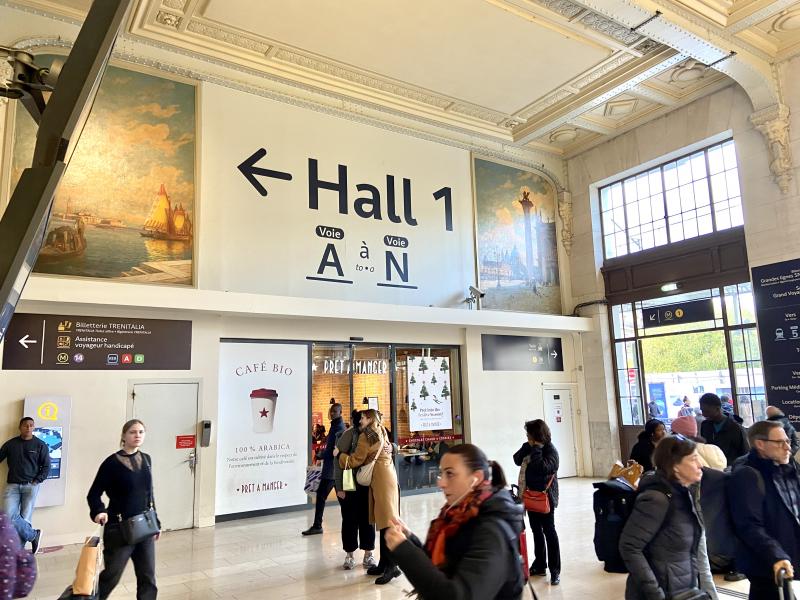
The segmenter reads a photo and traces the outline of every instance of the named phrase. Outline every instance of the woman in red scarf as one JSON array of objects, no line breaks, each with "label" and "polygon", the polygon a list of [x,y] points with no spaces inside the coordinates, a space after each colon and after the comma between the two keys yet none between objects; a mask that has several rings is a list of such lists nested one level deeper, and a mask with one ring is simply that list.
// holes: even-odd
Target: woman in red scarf
[{"label": "woman in red scarf", "polygon": [[483,451],[470,443],[452,447],[441,459],[438,484],[447,501],[438,517],[432,522],[424,545],[397,519],[386,533],[386,543],[398,565],[413,585],[418,598],[425,600],[518,600],[524,587],[518,552],[519,535],[523,528],[523,508],[514,502],[508,490],[502,469],[497,463],[488,461]]}]

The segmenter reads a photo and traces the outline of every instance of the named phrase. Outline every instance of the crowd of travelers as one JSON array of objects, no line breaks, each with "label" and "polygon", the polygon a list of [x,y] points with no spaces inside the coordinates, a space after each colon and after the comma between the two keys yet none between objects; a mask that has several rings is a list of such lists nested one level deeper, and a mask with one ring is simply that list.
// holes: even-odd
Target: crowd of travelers
[{"label": "crowd of travelers", "polygon": [[[331,423],[321,449],[322,470],[313,523],[302,535],[321,534],[326,498],[334,489],[342,515],[341,538],[345,570],[356,569],[356,551],[363,550],[362,567],[381,586],[404,574],[413,587],[412,596],[422,599],[519,599],[532,578],[549,576],[551,586],[560,585],[562,566],[554,513],[559,503],[559,455],[547,423],[540,419],[525,422],[526,439],[512,459],[519,468],[517,484],[509,486],[503,469],[472,444],[453,445],[440,459],[438,483],[445,502],[422,540],[402,521],[395,460],[397,449],[377,410],[353,411],[349,428],[343,421],[341,404],[333,403],[329,413]],[[726,407],[725,400],[709,392],[699,399],[702,419],[687,410],[670,421],[648,420],[631,452],[631,464],[641,465],[641,479],[627,484],[633,500],[613,543],[627,577],[625,600],[719,600],[712,573],[723,573],[729,582],[748,578],[750,600],[778,600],[783,582],[792,580],[800,560],[800,467],[793,457],[799,448],[797,433],[788,418],[775,406],[768,409],[767,418],[746,429]],[[146,435],[144,423],[134,418],[122,427],[120,449],[103,460],[87,496],[91,520],[103,527],[104,563],[95,597],[105,600],[117,585],[129,560],[133,562],[139,600],[156,599],[155,546],[161,531],[155,511],[151,457],[140,450]],[[0,599],[24,597],[30,592],[36,577],[35,553],[40,549],[42,534],[31,522],[36,495],[50,468],[48,452],[33,434],[34,421],[26,416],[20,423],[20,435],[0,446],[0,459],[9,462],[4,514],[0,514]],[[533,538],[532,563],[527,561],[525,513]]]}]

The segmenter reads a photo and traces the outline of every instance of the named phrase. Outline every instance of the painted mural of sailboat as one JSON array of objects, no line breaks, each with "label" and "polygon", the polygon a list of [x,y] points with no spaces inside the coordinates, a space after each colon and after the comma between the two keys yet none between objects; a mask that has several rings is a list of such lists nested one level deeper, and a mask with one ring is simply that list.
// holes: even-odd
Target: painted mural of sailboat
[{"label": "painted mural of sailboat", "polygon": [[188,214],[180,203],[173,206],[166,191],[164,184],[162,183],[148,217],[140,233],[144,237],[162,240],[191,242],[193,234],[193,227],[192,222]]}]

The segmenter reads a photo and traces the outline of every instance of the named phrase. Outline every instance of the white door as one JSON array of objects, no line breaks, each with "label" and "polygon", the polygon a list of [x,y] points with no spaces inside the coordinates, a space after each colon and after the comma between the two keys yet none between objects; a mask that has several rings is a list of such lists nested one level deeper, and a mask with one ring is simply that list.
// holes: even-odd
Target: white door
[{"label": "white door", "polygon": [[552,441],[559,454],[560,464],[558,474],[559,478],[577,476],[576,449],[572,405],[572,393],[569,388],[559,389],[545,388],[543,392],[544,396],[544,403],[545,421],[549,425],[552,436]]},{"label": "white door", "polygon": [[163,530],[192,529],[194,516],[195,471],[197,452],[197,427],[198,383],[138,383],[133,386],[132,403],[132,416],[145,424],[146,434],[143,450],[153,458],[154,495],[158,514]]}]

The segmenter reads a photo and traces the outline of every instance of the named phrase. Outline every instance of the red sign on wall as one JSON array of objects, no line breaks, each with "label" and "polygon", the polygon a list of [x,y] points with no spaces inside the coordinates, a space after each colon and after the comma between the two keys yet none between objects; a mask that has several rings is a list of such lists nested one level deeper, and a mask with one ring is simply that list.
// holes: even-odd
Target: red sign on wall
[{"label": "red sign on wall", "polygon": [[196,444],[196,435],[180,435],[176,437],[176,449],[191,449],[195,448]]}]

